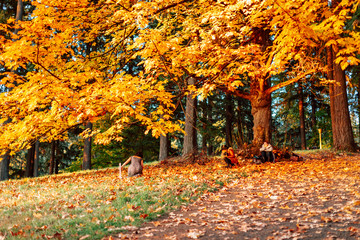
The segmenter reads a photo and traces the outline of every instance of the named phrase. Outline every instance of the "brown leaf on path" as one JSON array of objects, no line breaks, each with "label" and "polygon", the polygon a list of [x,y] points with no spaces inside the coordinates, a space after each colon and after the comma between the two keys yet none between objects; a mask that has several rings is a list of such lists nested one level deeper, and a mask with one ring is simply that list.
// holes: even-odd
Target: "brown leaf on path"
[{"label": "brown leaf on path", "polygon": [[192,239],[197,239],[204,235],[205,235],[205,231],[203,230],[195,229],[192,229],[188,230],[187,238],[188,237]]},{"label": "brown leaf on path", "polygon": [[158,221],[154,221],[154,222],[151,223],[156,227],[157,227],[162,224]]}]

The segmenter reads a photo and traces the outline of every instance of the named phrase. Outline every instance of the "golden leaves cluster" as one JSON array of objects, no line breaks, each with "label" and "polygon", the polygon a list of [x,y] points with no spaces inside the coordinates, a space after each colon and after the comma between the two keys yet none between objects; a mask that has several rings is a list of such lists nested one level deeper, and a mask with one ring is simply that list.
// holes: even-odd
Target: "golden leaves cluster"
[{"label": "golden leaves cluster", "polygon": [[[64,1],[46,0],[32,2],[35,8],[28,20],[18,22],[19,30],[15,36],[11,31],[12,20],[1,26],[11,38],[1,38],[0,62],[6,67],[1,82],[8,90],[0,94],[0,114],[3,125],[0,130],[1,150],[10,149],[14,151],[26,147],[35,140],[48,141],[66,137],[66,130],[89,121],[94,122],[109,116],[114,119],[115,124],[96,136],[99,143],[106,143],[118,137],[119,132],[133,121],[138,121],[147,126],[155,137],[170,131],[179,130],[179,126],[170,119],[174,107],[171,93],[165,90],[164,83],[155,79],[151,81],[140,74],[136,76],[125,73],[124,68],[126,63],[133,60],[135,51],[127,47],[131,42],[137,25],[130,13],[126,15],[122,12],[119,17],[119,12],[131,7],[128,1],[105,2],[101,1],[95,6],[91,1]],[[150,105],[158,106],[153,110],[149,110]]]}]

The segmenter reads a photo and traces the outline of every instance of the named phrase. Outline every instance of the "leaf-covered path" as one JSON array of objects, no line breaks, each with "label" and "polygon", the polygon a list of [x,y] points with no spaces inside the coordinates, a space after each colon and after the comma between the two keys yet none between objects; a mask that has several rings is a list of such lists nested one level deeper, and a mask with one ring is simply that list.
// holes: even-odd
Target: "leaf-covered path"
[{"label": "leaf-covered path", "polygon": [[304,162],[281,162],[274,164],[250,165],[242,166],[252,170],[252,174],[248,177],[240,178],[231,182],[218,192],[212,193],[207,193],[194,203],[171,213],[155,221],[147,223],[138,228],[129,227],[129,232],[112,236],[113,239],[248,239],[360,239],[360,155],[344,156],[327,156],[323,158],[316,156],[315,160],[308,156]]}]

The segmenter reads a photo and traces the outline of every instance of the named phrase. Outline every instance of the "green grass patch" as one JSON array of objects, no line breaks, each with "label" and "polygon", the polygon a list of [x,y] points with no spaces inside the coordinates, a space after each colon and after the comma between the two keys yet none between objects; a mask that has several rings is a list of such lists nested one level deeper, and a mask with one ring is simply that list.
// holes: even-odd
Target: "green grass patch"
[{"label": "green grass patch", "polygon": [[136,178],[118,178],[118,170],[114,168],[95,171],[85,171],[68,174],[62,174],[55,176],[49,176],[31,179],[13,180],[0,183],[0,237],[5,235],[7,239],[38,239],[55,238],[60,235],[62,239],[78,239],[85,236],[91,236],[91,239],[100,239],[111,234],[123,231],[122,227],[130,225],[138,226],[145,221],[150,221],[180,206],[196,200],[202,194],[207,191],[216,191],[233,179],[246,176],[246,173],[233,170],[224,173],[224,169],[212,163],[204,166],[146,166],[144,176]]}]

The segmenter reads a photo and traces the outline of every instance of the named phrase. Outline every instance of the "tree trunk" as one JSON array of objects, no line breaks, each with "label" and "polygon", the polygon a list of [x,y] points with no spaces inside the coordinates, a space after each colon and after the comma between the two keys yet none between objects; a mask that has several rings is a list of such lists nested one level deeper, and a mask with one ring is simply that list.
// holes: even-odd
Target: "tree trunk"
[{"label": "tree trunk", "polygon": [[251,111],[253,116],[254,122],[253,131],[254,135],[252,145],[259,148],[265,141],[271,143],[271,94],[264,95],[259,93],[259,95],[254,95],[250,98],[252,109]]},{"label": "tree trunk", "polygon": [[160,161],[164,160],[168,158],[169,148],[170,143],[169,140],[169,136],[167,133],[165,136],[163,135],[160,136],[160,142],[159,157],[159,161]]},{"label": "tree trunk", "polygon": [[34,168],[33,175],[34,177],[38,177],[39,175],[38,171],[39,165],[39,141],[37,141],[35,142],[34,157]]},{"label": "tree trunk", "polygon": [[[10,152],[8,149],[0,158],[0,181],[7,180],[8,180],[10,176],[9,176],[10,158]],[[8,124],[11,120],[9,117],[4,123],[3,125],[4,125]]]},{"label": "tree trunk", "polygon": [[357,141],[360,142],[360,78],[359,80],[357,89],[358,91],[357,96],[358,94],[358,107],[357,105],[358,113],[358,137]]},{"label": "tree trunk", "polygon": [[[316,116],[317,104],[315,98],[315,94],[310,91],[310,95],[311,113],[311,123],[312,137],[314,137],[318,136],[317,134],[316,123],[317,125]],[[314,89],[312,82],[311,84],[311,89]]]},{"label": "tree trunk", "polygon": [[243,99],[238,98],[237,101],[237,117],[238,115],[236,122],[237,120],[238,134],[238,139],[237,144],[240,148],[241,147],[244,145],[245,141],[244,130],[244,126],[246,126],[245,122],[244,117],[246,113],[245,113],[241,100]]},{"label": "tree trunk", "polygon": [[35,148],[35,144],[32,144],[31,148],[29,149],[28,150],[28,154],[26,164],[25,177],[33,177],[34,167],[34,160]]},{"label": "tree trunk", "polygon": [[[7,180],[9,179],[9,175],[10,157],[10,151],[7,150],[1,157],[0,155],[0,181]],[[23,19],[23,2],[22,0],[18,0],[16,14],[16,22]],[[4,125],[10,122],[11,120],[9,117],[4,123]],[[15,29],[13,34],[17,34],[18,30],[19,29]]]},{"label": "tree trunk", "polygon": [[[185,155],[196,152],[197,151],[196,122],[196,105],[197,103],[195,95],[191,92],[187,97],[186,101],[185,126],[185,132],[183,148],[183,155]],[[191,77],[188,80],[188,85],[194,85],[195,83],[195,79]]]},{"label": "tree trunk", "polygon": [[225,103],[225,141],[226,145],[230,147],[233,143],[232,134],[233,116],[233,110],[232,97],[230,94],[226,94]]},{"label": "tree trunk", "polygon": [[[210,126],[212,126],[213,120],[212,116],[213,102],[211,97],[210,97],[208,98],[207,99],[207,113],[206,120],[209,125],[207,127],[208,129],[210,124]],[[213,138],[212,134],[207,134],[207,153],[208,155],[212,155],[214,152],[214,147],[212,139]]]},{"label": "tree trunk", "polygon": [[[252,145],[258,148],[262,145],[264,141],[271,143],[271,93],[265,93],[266,89],[268,89],[271,85],[270,76],[261,76],[256,79],[252,79],[251,88],[251,96],[250,98],[252,110],[251,110],[253,117],[254,124],[253,131],[254,136],[253,140]],[[270,30],[263,28],[254,29],[256,34],[255,43],[260,44],[262,49],[262,52],[266,53],[267,49],[271,44],[270,35]],[[258,67],[261,68],[260,64]]]},{"label": "tree trunk", "polygon": [[0,181],[8,180],[9,178],[9,170],[10,160],[10,156],[9,152],[7,152],[1,156],[0,167]]},{"label": "tree trunk", "polygon": [[300,127],[300,131],[301,145],[301,149],[304,150],[306,149],[306,138],[305,125],[304,108],[304,101],[302,84],[300,81],[298,86],[299,102],[299,109]]},{"label": "tree trunk", "polygon": [[55,152],[58,154],[56,154],[57,156],[55,157],[54,166],[54,173],[57,174],[59,173],[59,162],[60,162],[59,158],[61,157],[60,154],[60,144],[59,140],[56,140]]},{"label": "tree trunk", "polygon": [[346,83],[345,72],[341,69],[340,65],[334,62],[337,50],[330,47],[328,49],[328,63],[329,67],[328,78],[336,81],[332,85],[331,83],[329,89],[330,97],[331,119],[332,123],[333,141],[333,148],[336,150],[355,151],[355,145],[351,123],[349,111],[348,106],[348,101],[346,89]]},{"label": "tree trunk", "polygon": [[[18,21],[22,20],[24,11],[23,2],[22,0],[18,0],[17,8],[16,13],[16,21]],[[17,34],[19,30],[20,29],[15,29],[14,32],[14,34]]]},{"label": "tree trunk", "polygon": [[55,142],[54,139],[51,143],[51,154],[49,166],[49,173],[51,176],[54,172],[55,156],[57,155],[55,154],[56,148]]},{"label": "tree trunk", "polygon": [[202,154],[207,154],[207,146],[209,137],[208,124],[208,107],[207,102],[208,101],[204,100],[201,105],[202,113],[202,119],[201,124],[202,122],[202,143],[201,148]]},{"label": "tree trunk", "polygon": [[[89,137],[84,140],[84,144],[83,159],[82,170],[90,170],[91,168],[91,141],[92,141],[91,137]],[[87,122],[86,126],[86,130],[90,133],[92,129],[92,124],[91,122]]]}]

